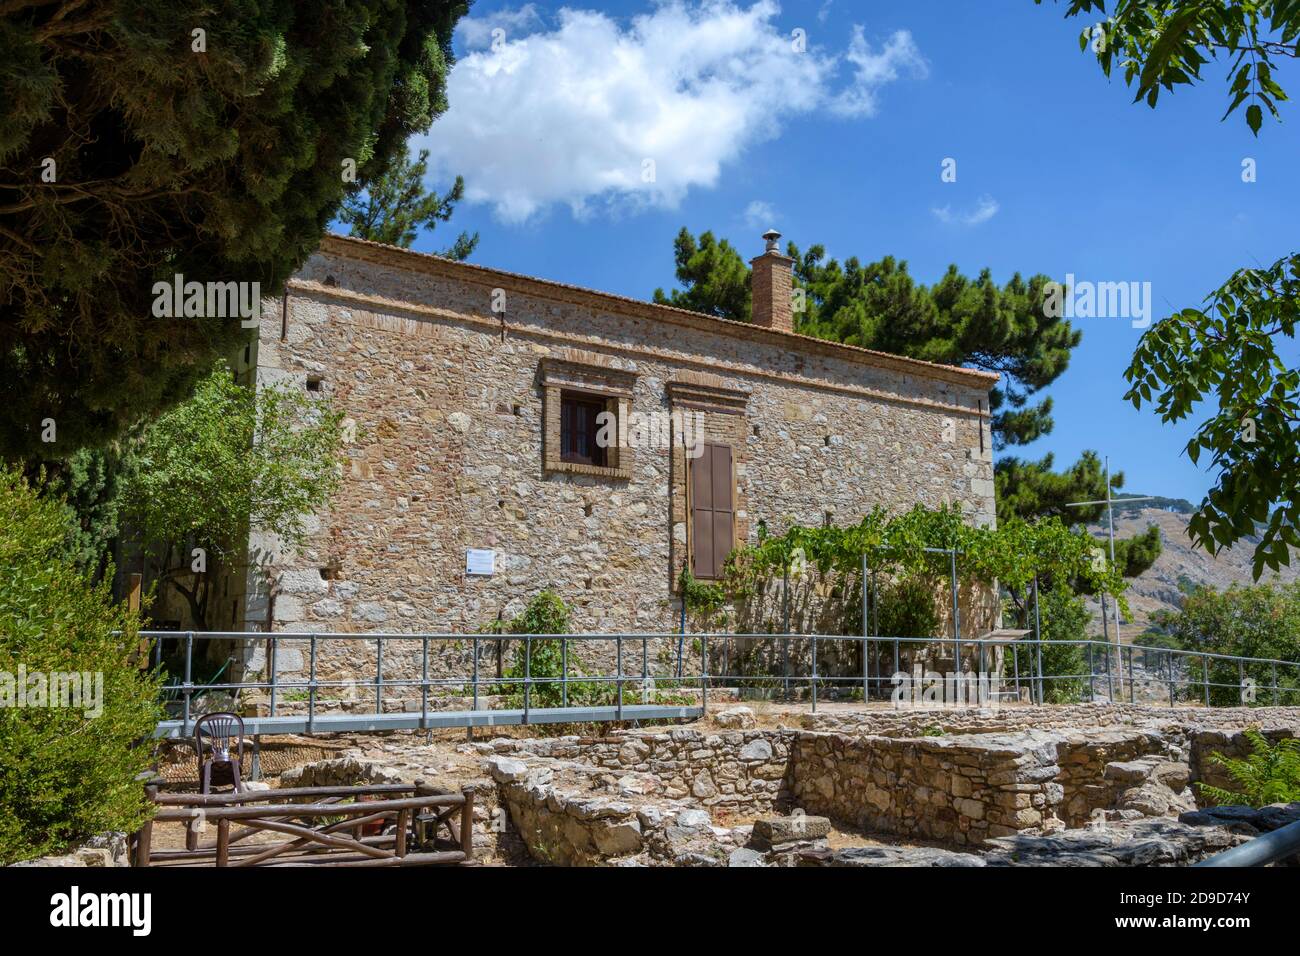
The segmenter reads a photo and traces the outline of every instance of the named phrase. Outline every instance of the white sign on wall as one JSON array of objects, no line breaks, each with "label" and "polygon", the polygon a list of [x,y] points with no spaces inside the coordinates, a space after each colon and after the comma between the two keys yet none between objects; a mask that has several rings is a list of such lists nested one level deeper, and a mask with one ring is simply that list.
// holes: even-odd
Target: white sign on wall
[{"label": "white sign on wall", "polygon": [[466,553],[466,564],[465,571],[466,575],[489,576],[495,574],[495,551],[491,549],[468,549]]}]

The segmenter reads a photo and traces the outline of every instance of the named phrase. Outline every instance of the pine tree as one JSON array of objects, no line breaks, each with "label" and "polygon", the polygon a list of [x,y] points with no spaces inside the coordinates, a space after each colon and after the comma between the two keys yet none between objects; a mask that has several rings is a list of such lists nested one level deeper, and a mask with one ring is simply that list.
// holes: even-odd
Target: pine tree
[{"label": "pine tree", "polygon": [[154,283],[183,275],[186,281],[260,283],[260,295],[274,295],[314,248],[346,194],[383,175],[412,132],[423,130],[444,110],[452,28],[467,4],[454,0],[133,0],[92,4],[20,0],[0,5],[0,189],[0,457],[66,458],[79,447],[103,442],[135,421],[183,399],[216,359],[250,335],[237,318],[156,318]]}]

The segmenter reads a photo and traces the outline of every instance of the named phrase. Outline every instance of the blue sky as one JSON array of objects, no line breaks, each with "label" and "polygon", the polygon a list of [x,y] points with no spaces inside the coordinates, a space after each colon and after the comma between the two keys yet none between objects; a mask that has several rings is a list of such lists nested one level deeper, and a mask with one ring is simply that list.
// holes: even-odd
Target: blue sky
[{"label": "blue sky", "polygon": [[[1082,23],[1064,20],[1061,6],[1021,0],[912,0],[905,4],[826,3],[690,4],[512,5],[479,0],[457,32],[449,111],[418,143],[434,150],[432,187],[443,188],[460,172],[470,194],[450,223],[416,241],[415,249],[438,251],[462,228],[481,232],[478,263],[637,297],[674,285],[672,239],[682,226],[727,237],[747,256],[761,252],[760,232],[769,224],[803,247],[821,241],[835,257],[904,258],[919,281],[934,282],[951,262],[971,276],[986,266],[1000,282],[1016,273],[1151,283],[1155,318],[1199,301],[1240,265],[1266,263],[1295,250],[1298,196],[1296,122],[1267,121],[1257,140],[1237,114],[1220,124],[1227,103],[1221,68],[1210,67],[1205,84],[1164,98],[1156,111],[1137,104],[1119,77],[1108,82],[1076,42]],[[1062,467],[1087,448],[1107,454],[1126,475],[1126,490],[1199,499],[1214,480],[1180,452],[1192,428],[1168,426],[1123,402],[1123,373],[1140,333],[1127,318],[1076,319],[1084,335],[1067,371],[1049,391],[1056,401],[1055,432],[1015,453],[1036,458],[1051,450]],[[941,162],[957,160],[957,182],[941,182]],[[1242,183],[1242,159],[1256,161],[1257,182]],[[642,181],[645,158],[654,160],[654,184]],[[794,51],[790,34],[805,31],[806,50]]]}]

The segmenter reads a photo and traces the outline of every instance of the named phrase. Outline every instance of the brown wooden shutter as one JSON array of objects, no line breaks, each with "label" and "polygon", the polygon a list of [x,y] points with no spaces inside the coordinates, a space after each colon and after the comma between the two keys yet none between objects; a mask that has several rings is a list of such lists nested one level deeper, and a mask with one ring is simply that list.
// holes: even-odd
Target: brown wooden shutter
[{"label": "brown wooden shutter", "polygon": [[705,443],[702,448],[702,454],[691,461],[692,550],[693,576],[703,579],[715,579],[720,577],[734,542],[734,507],[732,497],[732,451],[731,446]]}]

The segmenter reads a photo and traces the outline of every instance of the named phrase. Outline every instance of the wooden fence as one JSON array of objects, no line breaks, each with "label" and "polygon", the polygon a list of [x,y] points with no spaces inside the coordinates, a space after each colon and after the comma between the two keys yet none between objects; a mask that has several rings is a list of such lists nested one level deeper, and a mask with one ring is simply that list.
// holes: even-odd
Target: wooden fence
[{"label": "wooden fence", "polygon": [[[160,794],[154,785],[145,790],[159,810],[132,839],[134,866],[174,866],[213,865],[223,867],[318,865],[333,866],[409,866],[462,864],[472,861],[474,791],[448,792],[417,781],[412,784],[385,784],[248,791],[219,794]],[[186,826],[186,849],[152,849],[155,823],[180,822]],[[216,825],[216,840],[200,841],[200,832],[206,823]],[[288,839],[272,842],[250,839],[265,834],[283,834]]]}]

